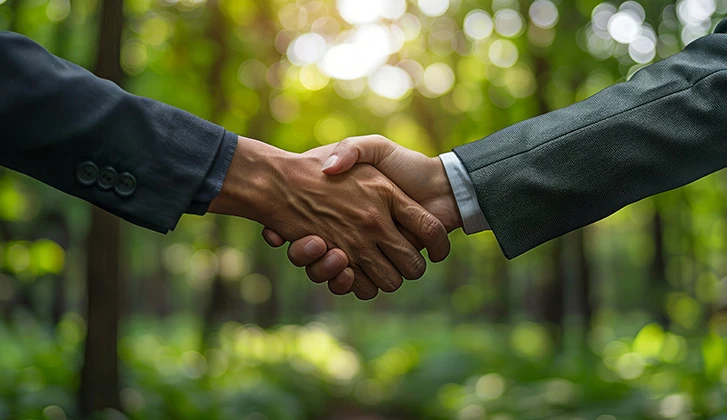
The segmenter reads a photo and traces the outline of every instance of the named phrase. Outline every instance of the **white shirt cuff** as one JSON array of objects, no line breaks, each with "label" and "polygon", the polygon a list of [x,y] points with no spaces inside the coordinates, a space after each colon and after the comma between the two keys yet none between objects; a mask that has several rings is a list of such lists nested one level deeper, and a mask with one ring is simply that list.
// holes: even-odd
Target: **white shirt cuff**
[{"label": "white shirt cuff", "polygon": [[446,172],[458,206],[463,225],[463,229],[466,234],[471,234],[490,229],[485,217],[479,205],[473,184],[463,164],[453,151],[439,155]]}]

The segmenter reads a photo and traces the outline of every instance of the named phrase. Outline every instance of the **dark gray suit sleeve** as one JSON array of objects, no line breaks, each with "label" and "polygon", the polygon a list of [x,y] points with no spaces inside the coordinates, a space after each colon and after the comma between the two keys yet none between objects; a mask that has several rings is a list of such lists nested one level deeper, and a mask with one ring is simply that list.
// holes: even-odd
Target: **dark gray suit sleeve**
[{"label": "dark gray suit sleeve", "polygon": [[506,257],[512,258],[544,242],[608,216],[622,207],[651,195],[681,186],[723,168],[727,162],[727,38],[724,20],[715,33],[694,41],[678,54],[640,70],[630,81],[613,86],[580,103],[509,127],[482,140],[459,147],[454,150],[465,166],[474,184],[480,205]]},{"label": "dark gray suit sleeve", "polygon": [[14,33],[0,32],[0,165],[16,170],[107,210],[136,224],[164,233],[171,230],[203,189],[204,182],[224,142],[228,144],[236,142],[237,136],[217,126],[185,112],[158,102],[127,93],[111,82],[98,78],[82,68],[52,55],[33,41]]}]

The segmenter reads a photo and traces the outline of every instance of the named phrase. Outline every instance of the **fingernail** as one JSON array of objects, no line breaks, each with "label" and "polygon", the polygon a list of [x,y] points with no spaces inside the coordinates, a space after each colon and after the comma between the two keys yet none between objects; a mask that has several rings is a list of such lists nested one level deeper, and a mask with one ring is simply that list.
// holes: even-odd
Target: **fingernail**
[{"label": "fingernail", "polygon": [[340,267],[343,263],[343,258],[337,253],[333,253],[326,258],[324,263],[326,268],[330,270],[339,269]]},{"label": "fingernail", "polygon": [[304,250],[308,256],[314,257],[318,256],[322,254],[324,250],[322,246],[317,242],[319,241],[311,240],[304,246]]},{"label": "fingernail", "polygon": [[326,160],[322,168],[322,170],[325,170],[333,166],[337,163],[339,159],[338,156],[332,155]]}]

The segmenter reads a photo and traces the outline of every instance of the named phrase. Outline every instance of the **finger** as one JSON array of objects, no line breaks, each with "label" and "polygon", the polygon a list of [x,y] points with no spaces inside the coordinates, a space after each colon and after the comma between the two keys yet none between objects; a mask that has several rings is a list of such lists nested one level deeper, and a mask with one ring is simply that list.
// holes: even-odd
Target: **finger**
[{"label": "finger", "polygon": [[262,235],[267,244],[271,246],[276,248],[282,246],[287,241],[283,238],[276,232],[268,228],[263,228]]},{"label": "finger", "polygon": [[378,292],[378,288],[369,277],[365,274],[363,270],[359,268],[354,268],[353,270],[354,278],[352,288],[352,290],[356,296],[360,300],[368,300],[372,299],[377,296]]},{"label": "finger", "polygon": [[406,229],[426,247],[428,251],[430,260],[434,262],[438,262],[444,260],[450,252],[450,244],[446,229],[440,221],[403,193],[399,193],[394,195],[394,202],[392,212],[394,219]]},{"label": "finger", "polygon": [[322,238],[312,235],[293,241],[288,249],[288,258],[295,266],[302,267],[311,264],[325,255],[327,250],[327,246],[325,242]]},{"label": "finger", "polygon": [[405,228],[397,224],[397,228],[401,234],[405,237],[407,241],[413,245],[418,251],[420,251],[425,248],[424,247],[414,235]]},{"label": "finger", "polygon": [[401,274],[380,250],[377,248],[368,255],[360,257],[361,263],[361,268],[371,281],[380,289],[385,292],[390,293],[395,291],[401,286],[403,282]]},{"label": "finger", "polygon": [[355,278],[354,274],[353,269],[347,267],[346,269],[327,282],[330,292],[337,295],[344,295],[350,293],[352,290]]},{"label": "finger", "polygon": [[385,240],[377,242],[377,245],[404,278],[412,280],[420,278],[426,270],[426,262],[421,254],[396,228],[392,221],[389,226],[385,226],[384,231],[386,236]]},{"label": "finger", "polygon": [[322,170],[326,174],[331,175],[338,174],[346,171],[357,163],[368,163],[375,166],[382,160],[393,152],[397,144],[379,135],[369,135],[349,138],[338,143],[324,164]]},{"label": "finger", "polygon": [[[345,270],[349,263],[346,255],[341,249],[331,249],[322,258],[310,264],[306,268],[306,273],[311,280],[316,283],[322,283],[330,280],[342,273]],[[353,279],[353,273],[351,273],[352,277]]]}]

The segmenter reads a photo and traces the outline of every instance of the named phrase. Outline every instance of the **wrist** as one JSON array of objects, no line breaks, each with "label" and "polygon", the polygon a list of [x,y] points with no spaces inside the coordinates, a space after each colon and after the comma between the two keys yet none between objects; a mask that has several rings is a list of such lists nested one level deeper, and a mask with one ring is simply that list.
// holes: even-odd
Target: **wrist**
[{"label": "wrist", "polygon": [[259,141],[242,137],[238,137],[237,145],[227,174],[220,193],[210,204],[209,211],[213,213],[237,216],[260,222],[273,208],[275,204],[271,198],[275,195],[270,193],[273,183],[280,166],[278,162],[289,153]]},{"label": "wrist", "polygon": [[445,169],[444,165],[439,157],[429,158],[429,166],[433,175],[431,180],[432,184],[432,188],[437,199],[447,211],[443,213],[447,215],[442,222],[445,226],[448,232],[463,227],[462,219],[450,181]]}]

